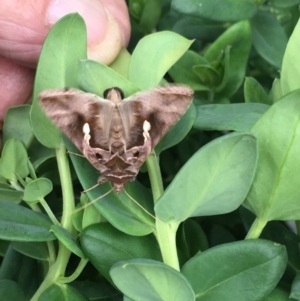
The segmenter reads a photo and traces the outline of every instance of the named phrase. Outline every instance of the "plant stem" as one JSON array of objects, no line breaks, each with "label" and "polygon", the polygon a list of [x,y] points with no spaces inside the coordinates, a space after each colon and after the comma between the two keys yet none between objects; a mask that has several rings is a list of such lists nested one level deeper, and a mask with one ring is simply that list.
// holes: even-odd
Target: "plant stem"
[{"label": "plant stem", "polygon": [[146,161],[149,176],[153,195],[154,203],[155,204],[164,191],[160,169],[157,157],[153,149],[153,151],[148,157]]},{"label": "plant stem", "polygon": [[60,224],[58,220],[57,219],[48,205],[44,198],[40,198],[39,201],[40,203],[43,207],[47,214],[51,220],[53,224],[61,226],[60,225]]},{"label": "plant stem", "polygon": [[[74,229],[70,217],[75,208],[74,197],[69,165],[68,158],[67,158],[65,146],[62,143],[56,151],[57,160],[61,183],[63,199],[63,213],[61,223],[62,227],[68,230],[69,232],[74,233]],[[44,280],[30,301],[37,301],[42,293],[50,286],[61,276],[65,275],[65,271],[71,252],[59,241],[58,254],[55,263],[51,266]]]},{"label": "plant stem", "polygon": [[73,274],[67,277],[60,277],[59,279],[60,283],[69,283],[77,279],[77,278],[81,273],[86,265],[89,261],[90,260],[82,258],[79,263],[76,269]]},{"label": "plant stem", "polygon": [[267,220],[266,220],[262,218],[257,217],[253,223],[245,239],[258,239],[267,223]]},{"label": "plant stem", "polygon": [[[162,222],[156,216],[156,232],[155,234],[161,250],[163,261],[167,264],[175,269],[179,270],[179,264],[176,245],[176,232],[178,225],[171,224]],[[148,158],[146,162],[148,170],[153,195],[154,203],[155,204],[163,193],[164,192],[160,170],[157,157],[154,150]]]}]

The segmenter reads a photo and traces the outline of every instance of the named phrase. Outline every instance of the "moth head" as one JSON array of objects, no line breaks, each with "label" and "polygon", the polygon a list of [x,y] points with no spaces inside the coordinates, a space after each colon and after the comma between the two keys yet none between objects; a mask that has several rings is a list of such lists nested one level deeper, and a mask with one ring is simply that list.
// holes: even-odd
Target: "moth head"
[{"label": "moth head", "polygon": [[115,104],[119,103],[124,97],[123,91],[119,88],[118,87],[115,87],[108,89],[104,91],[104,98],[109,100],[113,102]]}]

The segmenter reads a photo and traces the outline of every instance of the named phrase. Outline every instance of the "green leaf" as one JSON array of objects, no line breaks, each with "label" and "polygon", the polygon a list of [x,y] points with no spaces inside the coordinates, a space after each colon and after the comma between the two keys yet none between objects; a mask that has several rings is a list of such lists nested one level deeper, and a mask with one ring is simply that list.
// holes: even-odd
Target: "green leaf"
[{"label": "green leaf", "polygon": [[216,104],[200,105],[196,107],[197,111],[197,116],[194,123],[194,127],[198,129],[205,130],[230,130],[243,132],[244,131],[249,131],[255,122],[266,112],[269,107],[265,104],[253,103],[238,103],[236,104]]},{"label": "green leaf", "polygon": [[184,16],[180,16],[180,18],[177,17],[176,20],[177,21],[173,26],[171,30],[189,39],[195,39],[199,40],[212,41],[216,39],[219,35],[223,33],[224,29],[224,25],[221,23],[217,23],[213,21],[206,19],[202,19],[195,17]]},{"label": "green leaf", "polygon": [[194,105],[192,104],[187,111],[180,119],[167,133],[163,138],[158,144],[155,149],[157,155],[159,155],[162,151],[175,145],[182,141],[191,129],[194,123],[196,116],[197,113]]},{"label": "green leaf", "polygon": [[103,218],[99,212],[94,206],[87,205],[87,204],[90,202],[87,195],[84,193],[82,193],[80,199],[80,203],[84,206],[86,205],[88,206],[85,208],[84,208],[82,217],[81,218],[82,223],[81,224],[81,228],[83,229],[90,225],[101,222],[103,219]]},{"label": "green leaf", "polygon": [[200,149],[182,168],[168,187],[165,192],[155,205],[155,211],[159,219],[165,222],[172,222],[179,223],[192,216],[203,216],[221,214],[233,211],[242,203],[246,196],[251,185],[256,167],[257,155],[256,144],[256,140],[252,135],[244,134],[234,133],[229,135],[218,138]]},{"label": "green leaf", "polygon": [[265,12],[259,11],[251,20],[252,32],[253,40],[253,44],[258,53],[268,62],[275,67],[279,69],[281,68],[282,61],[288,39],[286,34],[283,28],[277,19],[275,14],[269,12]]},{"label": "green leaf", "polygon": [[[133,235],[146,235],[154,231],[154,219],[136,204],[123,192],[118,195],[113,191],[94,204],[98,211],[115,227],[121,231]],[[99,172],[84,158],[71,154],[71,159],[80,182],[85,190],[95,186],[99,177]],[[125,188],[128,194],[134,199],[138,201],[143,208],[150,212],[153,211],[153,202],[151,192],[136,181],[127,184]],[[88,197],[92,201],[102,196],[110,190],[111,188],[110,184],[106,183],[101,185],[100,185],[87,192]],[[66,139],[65,142],[69,150],[78,154],[80,153],[69,140]]]},{"label": "green leaf", "polygon": [[230,57],[229,68],[227,78],[227,83],[225,88],[218,93],[218,97],[222,98],[226,97],[230,97],[236,92],[243,82],[244,80],[247,65],[249,53],[251,48],[251,29],[250,25],[248,21],[243,21],[236,23],[230,27],[216,40],[211,44],[205,53],[205,58],[211,63],[218,59],[221,53],[225,50],[227,46],[230,46]]},{"label": "green leaf", "polygon": [[161,5],[162,5],[160,0],[148,0],[144,2],[143,10],[139,19],[139,25],[142,30],[150,33],[156,26],[160,18],[161,12]]},{"label": "green leaf", "polygon": [[260,237],[271,241],[279,243],[285,246],[286,248],[289,260],[287,266],[286,270],[285,275],[291,278],[295,277],[295,272],[300,269],[300,252],[299,247],[300,237],[295,233],[288,229],[286,225],[281,222],[276,221],[272,221],[267,224],[262,233]]},{"label": "green leaf", "polygon": [[70,284],[74,287],[81,293],[91,300],[100,301],[116,301],[121,300],[121,293],[118,291],[110,284],[103,278],[101,279],[96,279],[94,280],[98,282],[92,282],[87,280],[79,281],[74,281]]},{"label": "green leaf", "polygon": [[39,178],[32,181],[28,184],[26,186],[24,190],[24,201],[29,202],[36,202],[42,199],[52,191],[53,187],[52,183],[49,179],[45,178]]},{"label": "green leaf", "polygon": [[[24,256],[20,253],[13,249],[11,245],[9,244],[3,258],[1,263],[0,276],[0,280],[11,279],[17,279],[20,272],[20,265],[21,265],[24,258]],[[1,241],[1,244],[3,244],[3,241]]]},{"label": "green leaf", "polygon": [[270,0],[271,4],[279,8],[287,8],[300,4],[300,0]]},{"label": "green leaf", "polygon": [[208,241],[204,231],[198,223],[192,219],[188,219],[183,223],[180,226],[177,232],[176,240],[178,248],[182,251],[185,256],[186,260],[189,259],[198,253],[203,251],[209,248]]},{"label": "green leaf", "polygon": [[78,243],[70,232],[62,227],[57,225],[52,225],[50,231],[53,232],[60,242],[62,242],[66,248],[70,250],[70,251],[78,256],[78,257],[85,258],[85,256],[82,251]]},{"label": "green leaf", "polygon": [[131,82],[142,90],[151,88],[159,84],[165,74],[170,68],[185,52],[189,48],[193,41],[188,40],[181,36],[175,33],[167,31],[163,31],[148,35],[139,41],[132,55],[129,71],[129,80]]},{"label": "green leaf", "polygon": [[24,146],[20,141],[15,138],[11,138],[5,143],[0,161],[0,173],[5,179],[10,180],[16,182],[18,181],[16,174],[18,174],[21,178],[25,178],[29,173],[27,161],[28,159],[27,152]]},{"label": "green leaf", "polygon": [[0,238],[2,239],[20,241],[45,241],[54,240],[55,236],[49,232],[52,223],[46,215],[33,211],[22,206],[7,202],[0,201]]},{"label": "green leaf", "polygon": [[247,77],[245,80],[244,85],[244,92],[245,102],[248,103],[258,103],[271,104],[271,103],[265,90],[256,79],[251,77]]},{"label": "green leaf", "polygon": [[195,295],[190,285],[183,275],[179,272],[165,264],[156,261],[143,259],[134,259],[127,261],[123,261],[116,264],[111,268],[110,273],[115,285],[128,297],[134,300],[147,301],[162,300],[183,301],[181,300],[190,301],[195,300]]},{"label": "green leaf", "polygon": [[275,104],[261,117],[251,130],[257,139],[259,152],[258,166],[252,187],[244,204],[249,209],[264,221],[277,220],[300,220],[299,191],[298,187],[300,184],[299,172],[300,168],[299,154],[300,144],[300,123],[299,118],[300,104],[299,100],[300,94],[300,89],[291,93]]},{"label": "green leaf", "polygon": [[134,17],[134,18],[139,20],[142,14],[144,5],[144,0],[129,0],[129,11],[130,15]]},{"label": "green leaf", "polygon": [[23,191],[20,191],[12,189],[11,188],[9,185],[5,184],[0,184],[0,201],[5,201],[9,202],[20,203],[23,198]]},{"label": "green leaf", "polygon": [[[275,288],[268,296],[261,300],[264,301],[290,301],[289,294],[284,290],[279,288]],[[295,300],[298,300],[294,298],[292,298]]]},{"label": "green leaf", "polygon": [[204,85],[209,87],[212,88],[220,85],[221,81],[221,77],[218,71],[212,67],[208,65],[195,65],[192,70],[199,78]]},{"label": "green leaf", "polygon": [[113,264],[121,260],[128,260],[134,258],[148,258],[157,260],[161,260],[161,255],[156,241],[153,236],[148,236],[138,237],[124,234],[111,226],[110,224],[106,223],[94,224],[84,229],[80,236],[80,242],[85,254],[100,273],[110,281],[109,270]]},{"label": "green leaf", "polygon": [[91,60],[81,60],[79,64],[79,87],[84,90],[98,95],[103,97],[103,93],[107,88],[117,87],[121,89],[126,97],[132,95],[140,90],[130,82],[115,71],[107,66],[98,62]]},{"label": "green leaf", "polygon": [[20,253],[35,259],[42,260],[47,260],[49,259],[49,255],[47,245],[43,242],[22,242],[15,241],[11,242],[12,247]]},{"label": "green leaf", "polygon": [[269,294],[275,287],[284,272],[287,261],[287,255],[284,246],[268,241],[262,240],[246,240],[237,242],[225,244],[212,248],[197,255],[186,263],[182,269],[182,273],[186,276],[194,290],[197,297],[196,300],[211,301],[217,300],[228,301],[258,301]]},{"label": "green leaf", "polygon": [[26,301],[24,293],[20,286],[15,282],[11,280],[0,280],[0,300],[7,301],[14,301],[16,300],[21,301]]},{"label": "green leaf", "polygon": [[281,99],[283,96],[282,92],[280,79],[276,78],[275,78],[273,82],[273,84],[269,94],[270,103],[274,103]]},{"label": "green leaf", "polygon": [[289,40],[285,51],[283,60],[282,64],[280,80],[281,85],[282,95],[286,95],[290,92],[300,88],[300,83],[299,79],[300,73],[300,64],[298,58],[298,51],[300,48],[300,20],[299,20]]},{"label": "green leaf", "polygon": [[31,122],[35,135],[42,144],[48,147],[53,148],[58,147],[61,142],[61,132],[45,115],[38,103],[38,94],[45,89],[71,87],[77,87],[78,67],[78,60],[86,58],[86,30],[84,21],[79,14],[76,13],[63,16],[52,28],[45,41],[40,55],[36,73],[33,98],[33,103],[31,113]]},{"label": "green leaf", "polygon": [[213,225],[211,229],[210,230],[208,239],[211,247],[226,243],[236,241],[235,237],[224,227],[219,225]]},{"label": "green leaf", "polygon": [[210,89],[201,83],[198,77],[193,70],[194,66],[202,64],[209,64],[207,60],[203,57],[196,53],[192,51],[188,50],[168,71],[169,74],[175,82],[186,84],[190,86],[193,90],[198,91],[206,91]]},{"label": "green leaf", "polygon": [[222,3],[218,0],[188,0],[184,1],[176,0],[172,0],[172,9],[180,13],[188,15],[211,20],[223,22],[234,22],[246,19],[251,19],[255,15],[257,11],[257,7],[255,2],[246,0],[222,0]]},{"label": "green leaf", "polygon": [[22,142],[27,149],[32,141],[34,137],[29,118],[29,114],[31,106],[27,105],[22,105],[20,106],[12,107],[7,110],[4,120],[3,129],[3,143],[4,143],[11,138],[15,138]]},{"label": "green leaf", "polygon": [[116,59],[108,66],[123,77],[126,78],[128,78],[128,73],[131,59],[131,55],[130,54],[126,48],[122,48]]},{"label": "green leaf", "polygon": [[291,298],[299,301],[300,299],[300,272],[298,272],[292,283],[291,292],[290,296]]},{"label": "green leaf", "polygon": [[53,284],[44,291],[40,296],[38,300],[41,301],[52,301],[56,300],[63,301],[89,301],[89,299],[88,299],[71,286],[66,284]]}]

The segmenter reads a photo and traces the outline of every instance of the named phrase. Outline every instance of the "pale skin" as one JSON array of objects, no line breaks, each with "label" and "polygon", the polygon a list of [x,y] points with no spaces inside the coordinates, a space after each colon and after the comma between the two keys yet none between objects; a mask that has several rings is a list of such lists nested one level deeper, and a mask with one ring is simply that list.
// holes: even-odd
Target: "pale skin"
[{"label": "pale skin", "polygon": [[86,22],[88,35],[88,57],[106,64],[110,63],[115,59],[122,47],[126,47],[129,41],[130,35],[130,24],[127,7],[124,0],[48,0],[39,1],[29,0],[2,0],[0,3],[0,92],[0,123],[2,123],[5,113],[8,107],[28,102],[31,97],[36,66],[42,45],[48,32],[58,19],[67,14],[75,11],[82,15]]}]

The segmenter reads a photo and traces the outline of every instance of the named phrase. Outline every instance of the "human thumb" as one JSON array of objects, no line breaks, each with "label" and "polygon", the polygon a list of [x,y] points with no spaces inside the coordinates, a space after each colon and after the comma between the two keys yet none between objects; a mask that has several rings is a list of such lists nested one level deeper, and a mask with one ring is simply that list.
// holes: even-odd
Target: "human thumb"
[{"label": "human thumb", "polygon": [[68,13],[77,12],[84,18],[87,26],[89,57],[107,64],[114,60],[121,48],[127,45],[130,34],[130,29],[128,13],[126,5],[123,0],[84,0],[75,0],[71,1],[67,0],[48,0],[42,1],[20,0],[11,0],[9,1],[0,1],[0,55],[4,56],[24,65],[34,67],[37,62],[42,45],[47,34],[56,21]]}]

